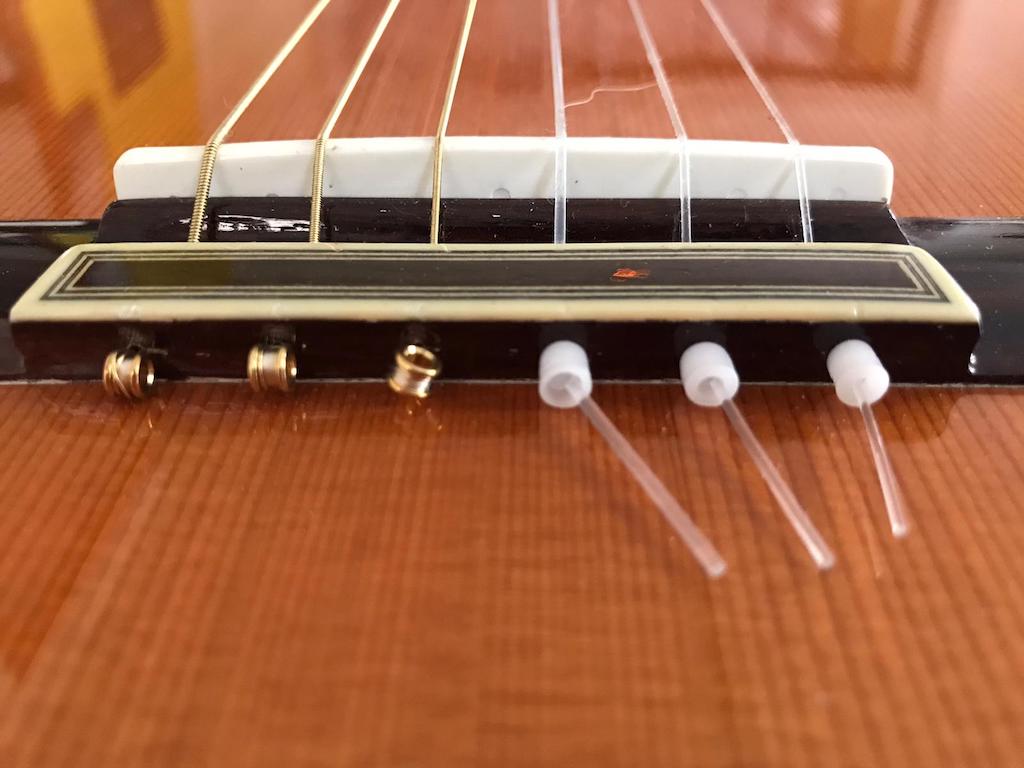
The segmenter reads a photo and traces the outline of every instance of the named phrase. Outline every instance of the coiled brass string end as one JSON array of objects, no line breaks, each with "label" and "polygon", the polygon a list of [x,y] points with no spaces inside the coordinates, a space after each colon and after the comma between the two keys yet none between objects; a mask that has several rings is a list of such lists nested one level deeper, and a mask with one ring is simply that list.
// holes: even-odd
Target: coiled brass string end
[{"label": "coiled brass string end", "polygon": [[390,388],[396,393],[421,398],[429,396],[431,384],[441,371],[441,363],[437,355],[427,347],[416,344],[408,344],[396,352],[394,363],[387,381]]},{"label": "coiled brass string end", "polygon": [[292,389],[297,376],[297,365],[295,353],[290,344],[257,344],[250,349],[247,360],[247,378],[253,390],[257,392],[271,391],[288,392]]},{"label": "coiled brass string end", "polygon": [[114,351],[107,355],[103,364],[102,381],[104,389],[109,395],[128,400],[140,400],[145,398],[152,389],[155,379],[155,370],[152,361],[145,352],[131,347]]}]

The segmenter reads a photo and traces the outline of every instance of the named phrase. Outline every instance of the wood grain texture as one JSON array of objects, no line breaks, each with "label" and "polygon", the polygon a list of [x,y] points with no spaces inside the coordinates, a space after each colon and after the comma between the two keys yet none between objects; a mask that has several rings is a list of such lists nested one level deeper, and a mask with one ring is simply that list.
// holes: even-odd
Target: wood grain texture
[{"label": "wood grain texture", "polygon": [[[1024,396],[1018,390],[896,389],[877,409],[915,525],[908,540],[891,540],[860,423],[825,388],[745,388],[739,402],[840,559],[834,572],[818,574],[787,528],[721,414],[688,406],[678,386],[599,386],[596,397],[721,549],[733,570],[709,583],[580,415],[542,408],[532,387],[445,385],[424,405],[397,400],[381,385],[308,385],[290,399],[262,398],[234,385],[162,385],[156,398],[137,408],[108,402],[94,385],[0,387],[0,765],[93,765],[1006,766],[1022,763],[1024,708],[1024,515]],[[1024,6],[1012,2],[733,1],[720,3],[802,139],[813,143],[876,143],[894,158],[899,214],[1024,214],[1020,29]],[[28,0],[0,5],[0,217],[96,216],[112,195],[110,165],[130,145],[200,143],[309,5],[308,0],[196,2],[129,0]],[[452,121],[453,134],[550,133],[551,97],[543,1],[482,0]],[[669,135],[623,0],[563,0],[567,90],[571,134]],[[338,131],[339,135],[426,134],[433,129],[460,4],[406,0]],[[643,1],[688,126],[694,136],[777,139],[769,120],[695,2]],[[238,139],[308,137],[318,126],[346,67],[382,4],[339,1],[239,127]]]},{"label": "wood grain texture", "polygon": [[394,399],[382,385],[310,386],[281,404],[229,385],[167,386],[144,408],[122,408],[86,385],[0,389],[5,501],[0,519],[0,660],[9,765],[234,765],[1010,765],[1022,749],[1024,600],[1017,548],[1024,544],[1019,457],[1024,402],[1017,392],[895,391],[878,410],[913,515],[914,533],[902,543],[890,539],[857,416],[821,388],[751,388],[739,400],[839,556],[839,567],[821,576],[791,536],[721,413],[688,406],[677,387],[601,387],[599,399],[723,550],[733,572],[709,583],[579,414],[540,408],[531,387],[448,385],[422,407]]}]

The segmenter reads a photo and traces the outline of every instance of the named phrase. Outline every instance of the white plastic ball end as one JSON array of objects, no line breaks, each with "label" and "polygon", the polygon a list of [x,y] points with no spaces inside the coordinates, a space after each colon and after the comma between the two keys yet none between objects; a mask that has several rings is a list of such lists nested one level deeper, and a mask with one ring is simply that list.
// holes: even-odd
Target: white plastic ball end
[{"label": "white plastic ball end", "polygon": [[829,354],[827,360],[827,368],[834,383],[837,395],[841,402],[850,407],[858,407],[865,403],[870,405],[879,400],[887,391],[890,381],[889,374],[869,344],[861,340],[851,339],[838,344]]},{"label": "white plastic ball end", "polygon": [[[732,360],[725,348],[715,342],[700,342],[687,348],[680,359],[680,374],[686,394],[691,401],[698,405],[706,407],[718,407],[735,396],[739,387],[739,377]],[[717,387],[712,383],[717,380]]]},{"label": "white plastic ball end", "polygon": [[578,406],[592,392],[592,380],[586,351],[577,343],[563,340],[552,343],[543,350],[539,364],[538,385],[540,397],[547,405],[558,408],[570,408]]}]

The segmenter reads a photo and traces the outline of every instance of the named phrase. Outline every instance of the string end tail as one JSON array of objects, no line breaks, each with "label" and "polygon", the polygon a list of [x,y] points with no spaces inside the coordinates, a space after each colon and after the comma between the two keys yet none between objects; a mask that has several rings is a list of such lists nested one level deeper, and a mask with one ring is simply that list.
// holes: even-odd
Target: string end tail
[{"label": "string end tail", "polygon": [[834,554],[787,483],[782,477],[760,442],[754,434],[738,407],[732,399],[723,399],[722,407],[733,427],[786,518],[795,531],[817,567],[821,570],[829,570],[835,565],[836,559]]},{"label": "string end tail", "polygon": [[901,491],[871,406],[868,402],[862,401],[859,408],[867,432],[868,440],[882,492],[891,531],[894,537],[900,539],[908,535],[910,527]]}]

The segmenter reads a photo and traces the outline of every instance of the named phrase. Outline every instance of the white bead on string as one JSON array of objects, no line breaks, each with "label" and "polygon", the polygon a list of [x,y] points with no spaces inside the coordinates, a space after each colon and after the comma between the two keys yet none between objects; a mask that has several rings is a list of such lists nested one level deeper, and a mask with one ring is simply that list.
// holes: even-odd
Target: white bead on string
[{"label": "white bead on string", "polygon": [[776,468],[749,426],[733,399],[739,388],[740,380],[732,360],[725,348],[715,342],[700,342],[687,348],[680,359],[680,373],[685,392],[691,401],[703,407],[721,407],[786,517],[817,566],[821,569],[831,568],[835,562],[834,555],[802,506]]},{"label": "white bead on string", "polygon": [[538,383],[540,397],[548,405],[558,408],[579,408],[687,546],[710,578],[717,578],[727,570],[726,563],[712,543],[701,531],[647,464],[591,398],[592,382],[588,358],[584,349],[574,342],[564,340],[552,343],[544,349],[540,357]]},{"label": "white bead on string", "polygon": [[870,345],[861,340],[852,339],[843,342],[832,349],[827,358],[827,368],[834,383],[837,396],[845,405],[859,409],[863,419],[885,503],[891,529],[894,536],[902,538],[909,532],[909,526],[900,490],[871,406],[883,397],[888,389],[890,381],[889,374]]}]

